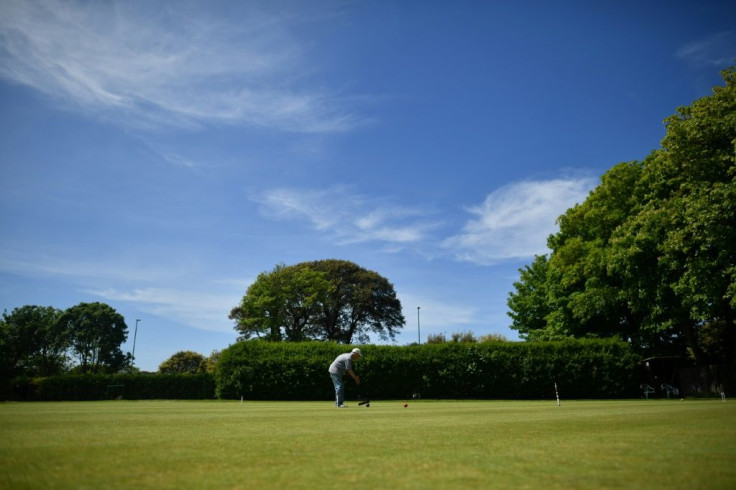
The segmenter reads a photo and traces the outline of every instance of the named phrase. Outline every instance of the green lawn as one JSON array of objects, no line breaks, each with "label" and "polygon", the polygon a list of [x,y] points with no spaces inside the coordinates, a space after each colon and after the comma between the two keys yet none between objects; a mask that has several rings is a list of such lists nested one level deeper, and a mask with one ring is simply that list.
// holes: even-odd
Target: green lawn
[{"label": "green lawn", "polygon": [[399,401],[374,401],[369,409],[352,404],[348,409],[334,409],[330,402],[130,401],[0,404],[0,489],[41,488],[318,488],[459,488],[648,488],[717,489],[736,488],[736,402],[715,400],[642,400],[638,401],[566,401],[559,408],[554,401],[410,401],[408,409]]}]

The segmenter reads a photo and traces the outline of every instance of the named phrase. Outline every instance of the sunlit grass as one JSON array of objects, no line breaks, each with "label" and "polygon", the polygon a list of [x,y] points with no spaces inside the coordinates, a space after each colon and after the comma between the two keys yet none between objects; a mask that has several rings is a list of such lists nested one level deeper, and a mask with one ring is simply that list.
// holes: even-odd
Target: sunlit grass
[{"label": "sunlit grass", "polygon": [[510,488],[736,488],[736,403],[712,400],[568,401],[558,408],[554,402],[442,401],[411,401],[406,409],[400,401],[374,401],[369,408],[334,409],[330,402],[228,402],[121,401],[70,403],[7,403],[0,405],[0,488]]}]

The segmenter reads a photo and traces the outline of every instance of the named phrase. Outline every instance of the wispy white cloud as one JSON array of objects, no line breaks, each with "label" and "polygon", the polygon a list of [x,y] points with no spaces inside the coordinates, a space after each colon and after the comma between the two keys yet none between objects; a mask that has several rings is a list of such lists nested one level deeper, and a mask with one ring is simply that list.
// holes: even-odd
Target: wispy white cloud
[{"label": "wispy white cloud", "polygon": [[192,169],[200,167],[204,164],[185,157],[178,154],[166,154],[162,155],[163,159],[168,162],[175,166],[181,166]]},{"label": "wispy white cloud", "polygon": [[279,17],[252,7],[238,20],[213,16],[205,7],[192,12],[183,2],[175,5],[144,2],[85,2],[50,0],[5,0],[0,5],[0,77],[15,83],[31,87],[65,102],[123,124],[148,128],[166,126],[194,127],[209,123],[245,125],[285,131],[313,133],[344,131],[358,125],[358,120],[346,106],[346,99],[340,93],[310,88],[304,75],[314,68],[307,65],[307,54],[289,29],[297,16]]},{"label": "wispy white cloud", "polygon": [[467,210],[473,217],[465,225],[461,233],[445,240],[443,244],[458,259],[475,263],[489,265],[510,259],[525,258],[548,252],[546,241],[548,236],[556,231],[556,219],[574,204],[584,201],[588,193],[595,185],[595,180],[587,178],[578,179],[560,179],[545,181],[528,181],[510,184],[499,189],[488,195],[483,203]]},{"label": "wispy white cloud", "polygon": [[[0,253],[0,272],[23,276],[64,281],[79,291],[89,295],[97,296],[105,300],[130,303],[141,311],[196,328],[209,331],[232,332],[233,324],[227,317],[232,308],[240,301],[252,278],[238,278],[192,279],[178,267],[167,265],[136,264],[119,257],[108,260],[101,258],[70,258],[59,254],[55,255],[38,253],[32,255],[4,248]],[[133,284],[146,286],[133,288]],[[104,284],[112,287],[99,287]]]},{"label": "wispy white cloud", "polygon": [[29,277],[53,277],[70,279],[79,284],[85,283],[92,279],[103,278],[108,280],[137,282],[146,281],[157,281],[171,273],[163,266],[148,264],[143,266],[125,258],[118,257],[113,260],[107,261],[99,257],[93,260],[86,258],[77,257],[62,251],[36,250],[30,247],[26,251],[10,248],[0,249],[0,272],[9,273]]},{"label": "wispy white cloud", "polygon": [[345,186],[335,186],[322,190],[278,188],[265,191],[252,199],[261,204],[261,215],[271,219],[308,221],[315,230],[326,233],[343,245],[373,241],[385,243],[384,251],[395,252],[410,248],[428,257],[451,254],[455,259],[485,265],[492,265],[506,260],[527,258],[547,252],[546,240],[548,236],[556,231],[556,219],[574,204],[584,201],[588,193],[597,184],[594,178],[572,178],[541,181],[527,181],[510,184],[489,194],[484,202],[466,209],[472,215],[460,232],[443,240],[435,235],[445,225],[435,212],[431,215],[418,206],[401,206],[389,204],[383,199],[366,197]]},{"label": "wispy white cloud", "polygon": [[732,65],[736,57],[736,30],[731,30],[720,32],[703,39],[697,40],[684,45],[677,50],[676,56],[696,65],[724,67]]},{"label": "wispy white cloud", "polygon": [[225,332],[233,332],[234,322],[227,318],[232,308],[238,304],[242,297],[243,293],[236,290],[231,293],[224,292],[220,293],[207,292],[200,290],[190,290],[174,288],[149,287],[130,290],[104,289],[86,291],[109,301],[124,302],[135,304],[137,308],[146,313],[171,320],[202,330]]},{"label": "wispy white cloud", "polygon": [[322,190],[281,188],[268,190],[252,198],[261,204],[261,213],[266,217],[274,219],[305,219],[317,230],[329,233],[337,239],[339,244],[348,244],[375,241],[394,244],[406,244],[419,242],[427,237],[429,232],[440,224],[436,221],[431,221],[424,210],[388,203],[384,200],[367,197],[353,191],[348,186],[334,186]]}]

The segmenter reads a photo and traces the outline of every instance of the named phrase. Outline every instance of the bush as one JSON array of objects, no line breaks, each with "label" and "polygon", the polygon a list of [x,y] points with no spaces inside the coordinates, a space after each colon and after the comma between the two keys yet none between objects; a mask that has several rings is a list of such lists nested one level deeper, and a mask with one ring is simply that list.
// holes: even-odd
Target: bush
[{"label": "bush", "polygon": [[[417,393],[426,398],[449,399],[555,399],[554,386],[556,382],[562,398],[601,398],[638,397],[640,358],[622,341],[590,339],[553,342],[518,342],[448,343],[402,346],[360,345],[364,357],[355,365],[363,383],[359,387],[346,378],[346,398],[355,400],[359,394],[377,399],[407,399]],[[328,366],[337,355],[349,351],[352,347],[329,342],[279,343],[255,340],[233,344],[221,352],[215,374],[162,374],[70,375],[41,378],[14,378],[9,385],[10,399],[31,400],[101,400],[121,397],[125,399],[206,399],[216,397],[225,399],[294,400],[331,400],[335,395],[328,373]]]},{"label": "bush", "polygon": [[188,375],[153,375],[131,374],[105,375],[65,375],[42,378],[16,378],[11,381],[12,398],[17,400],[40,401],[64,401],[103,400],[116,398],[129,399],[212,399],[215,393],[215,384],[213,376],[207,373]]},{"label": "bush", "polygon": [[[563,398],[611,398],[637,395],[639,360],[626,343],[616,340],[590,340],[532,343],[526,342],[445,343],[405,346],[360,346],[364,357],[355,364],[362,382],[359,388],[350,380],[346,380],[346,398],[354,398],[360,393],[375,398],[393,399],[408,398],[417,393],[426,398],[527,399],[554,398],[554,385],[556,381]],[[331,343],[308,342],[302,343],[273,343],[255,340],[237,343],[222,351],[216,375],[216,391],[219,398],[236,398],[282,400],[328,400],[335,395],[327,372],[328,366],[337,355],[349,351],[352,347]]]}]

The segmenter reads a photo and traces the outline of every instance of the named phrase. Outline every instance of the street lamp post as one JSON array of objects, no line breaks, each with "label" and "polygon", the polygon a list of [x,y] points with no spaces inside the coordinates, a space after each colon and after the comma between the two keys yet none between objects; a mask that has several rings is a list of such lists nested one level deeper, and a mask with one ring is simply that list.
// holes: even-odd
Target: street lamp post
[{"label": "street lamp post", "polygon": [[138,324],[141,320],[140,319],[136,319],[136,324],[134,334],[134,340],[133,344],[132,357],[133,363],[134,365],[135,357],[135,349],[137,334]]},{"label": "street lamp post", "polygon": [[417,309],[417,319],[418,339],[418,344],[421,344],[420,325],[420,306],[418,306]]}]

